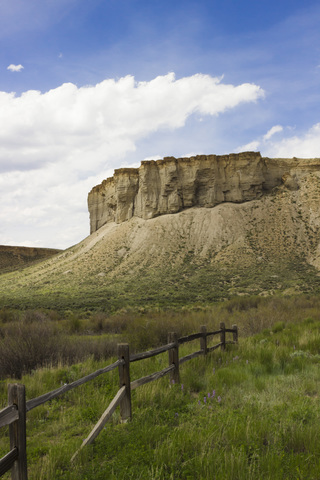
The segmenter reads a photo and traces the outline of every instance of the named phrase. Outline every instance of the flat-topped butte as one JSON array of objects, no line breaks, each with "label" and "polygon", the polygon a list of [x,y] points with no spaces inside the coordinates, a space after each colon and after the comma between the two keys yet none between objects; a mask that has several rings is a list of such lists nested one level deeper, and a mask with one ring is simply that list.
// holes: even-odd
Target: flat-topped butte
[{"label": "flat-topped butte", "polygon": [[185,209],[196,206],[209,208],[224,202],[240,203],[256,199],[269,192],[275,187],[283,184],[290,190],[299,189],[299,179],[312,171],[320,171],[320,158],[308,159],[290,158],[292,159],[261,157],[260,152],[243,152],[243,153],[223,155],[201,155],[185,158],[166,157],[161,160],[142,161],[139,168],[119,168],[114,171],[114,176],[105,180],[91,190],[88,196],[88,205],[90,216],[90,231],[93,233],[108,222],[121,223],[135,216],[146,220],[160,215],[176,213]]}]

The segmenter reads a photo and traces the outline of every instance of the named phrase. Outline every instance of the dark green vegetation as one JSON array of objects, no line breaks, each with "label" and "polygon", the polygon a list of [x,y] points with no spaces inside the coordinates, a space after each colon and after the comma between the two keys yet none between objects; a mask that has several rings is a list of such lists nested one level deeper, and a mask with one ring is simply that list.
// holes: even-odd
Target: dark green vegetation
[{"label": "dark green vegetation", "polygon": [[[217,351],[207,356],[192,360],[181,366],[181,385],[170,385],[167,377],[133,391],[133,421],[120,425],[118,411],[91,447],[86,448],[71,466],[70,459],[99,418],[118,389],[117,371],[107,374],[59,398],[32,410],[27,417],[29,477],[35,480],[92,479],[184,479],[311,479],[319,479],[320,419],[319,393],[320,329],[320,300],[315,297],[279,298],[243,297],[200,311],[147,315],[123,314],[113,323],[114,318],[101,315],[99,321],[96,316],[46,319],[53,324],[68,327],[73,339],[83,338],[89,329],[101,331],[101,338],[116,334],[121,341],[127,340],[139,351],[166,341],[166,331],[176,329],[179,335],[198,331],[202,323],[213,329],[223,320],[228,325],[238,323],[240,334],[240,346],[230,346],[225,354]],[[44,367],[24,376],[20,381],[26,385],[28,399],[72,381],[113,361],[95,360],[92,356],[67,368],[61,364],[54,368]],[[166,353],[148,360],[132,363],[131,368],[131,381],[167,366],[168,359]],[[8,440],[5,429],[1,429],[0,456],[8,450]],[[199,349],[199,343],[181,346],[181,356]],[[7,385],[12,380],[6,379],[1,382],[1,403],[5,406]],[[15,324],[14,318],[7,317],[2,328]],[[121,326],[120,331],[115,332],[116,325]]]},{"label": "dark green vegetation", "polygon": [[66,310],[62,312],[51,310],[17,310],[4,308],[0,310],[0,378],[13,377],[20,378],[23,373],[29,373],[42,366],[53,366],[61,363],[69,365],[93,355],[96,360],[109,358],[117,352],[117,343],[128,342],[133,352],[146,350],[166,343],[168,331],[174,331],[180,336],[199,331],[200,325],[207,325],[208,328],[217,329],[221,321],[230,326],[235,323],[240,327],[242,337],[255,333],[277,321],[301,321],[307,316],[317,316],[320,311],[320,297],[304,296],[291,298],[271,297],[252,297],[244,296],[206,307],[197,306],[193,309],[188,308],[178,311],[160,311],[146,312],[143,308],[138,312],[124,310],[116,315],[110,315],[104,312],[78,311]]}]

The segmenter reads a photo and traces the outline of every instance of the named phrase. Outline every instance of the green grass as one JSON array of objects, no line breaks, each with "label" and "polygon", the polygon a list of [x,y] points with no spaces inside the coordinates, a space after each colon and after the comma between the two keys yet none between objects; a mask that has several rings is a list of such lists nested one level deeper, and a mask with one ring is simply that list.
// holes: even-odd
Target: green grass
[{"label": "green grass", "polygon": [[130,343],[132,351],[142,351],[166,343],[168,332],[173,331],[182,336],[199,330],[199,325],[207,325],[209,330],[217,330],[221,321],[228,325],[237,324],[243,338],[272,327],[274,332],[281,331],[288,322],[300,322],[309,317],[320,321],[320,298],[316,296],[301,296],[292,298],[251,296],[243,296],[209,306],[196,305],[178,310],[157,309],[152,311],[141,309],[137,312],[125,309],[120,313],[113,315],[103,312],[84,311],[29,310],[0,309],[0,379],[15,375],[18,379],[22,373],[30,372],[42,366],[52,366],[58,363],[71,364],[85,359],[92,354],[96,360],[110,357],[117,352],[116,344],[122,342]]},{"label": "green grass", "polygon": [[[116,479],[232,479],[318,479],[320,439],[319,427],[320,411],[319,399],[320,319],[316,317],[317,309],[302,320],[291,312],[286,315],[282,304],[281,317],[268,324],[260,322],[255,335],[241,336],[239,346],[230,346],[226,352],[217,351],[181,365],[181,384],[170,385],[167,377],[139,388],[132,392],[133,420],[125,424],[120,424],[118,410],[93,445],[85,448],[71,467],[70,458],[79,447],[111,400],[118,388],[117,371],[112,372],[31,411],[27,416],[29,477],[35,480]],[[92,371],[107,363],[91,359],[73,366],[39,370],[21,380],[26,386],[27,397],[31,398]],[[163,354],[151,359],[131,364],[131,380],[164,368],[168,361],[167,355]],[[229,308],[241,318],[258,311],[257,307],[241,310],[229,303]],[[198,341],[181,347],[181,356],[199,348]],[[1,382],[1,404],[6,405],[6,386],[9,380]],[[0,441],[1,455],[7,451],[8,440],[4,435]]]},{"label": "green grass", "polygon": [[0,275],[0,308],[33,309],[45,308],[59,310],[104,311],[113,314],[124,309],[128,310],[179,309],[186,306],[209,305],[232,298],[237,295],[282,294],[292,290],[294,293],[317,294],[320,290],[320,278],[316,269],[308,264],[301,258],[297,258],[272,261],[254,262],[244,266],[235,266],[227,263],[223,268],[218,264],[211,263],[210,259],[200,259],[191,254],[187,261],[178,266],[165,264],[159,269],[146,266],[132,274],[128,271],[118,276],[99,277],[95,272],[84,272],[80,278],[76,275],[47,274],[36,271],[34,267],[17,272]]}]

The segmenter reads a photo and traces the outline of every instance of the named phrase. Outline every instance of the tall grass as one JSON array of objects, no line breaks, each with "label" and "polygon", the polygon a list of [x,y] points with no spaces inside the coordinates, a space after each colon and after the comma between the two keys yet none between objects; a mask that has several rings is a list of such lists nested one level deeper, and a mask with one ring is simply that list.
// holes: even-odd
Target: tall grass
[{"label": "tall grass", "polygon": [[[23,373],[30,372],[42,366],[62,364],[70,365],[93,355],[95,359],[108,358],[116,353],[117,343],[128,342],[132,352],[145,350],[166,343],[168,332],[174,331],[180,336],[199,331],[200,325],[206,325],[208,329],[218,329],[221,320],[228,326],[238,324],[241,337],[245,337],[273,328],[274,332],[285,328],[289,324],[309,319],[320,320],[320,298],[303,296],[291,298],[238,297],[226,302],[209,307],[199,307],[174,311],[154,311],[142,313],[127,311],[111,316],[103,312],[73,311],[58,312],[50,310],[30,310],[24,311],[0,310],[0,379],[8,376],[20,378]],[[311,343],[319,344],[317,338],[308,338],[304,342]]]},{"label": "tall grass", "polygon": [[[254,308],[261,321],[260,333],[240,338],[240,346],[229,346],[226,352],[215,351],[204,358],[200,357],[181,365],[181,384],[171,384],[167,377],[139,388],[132,392],[133,418],[131,422],[120,424],[118,410],[92,446],[86,447],[72,466],[70,459],[99,418],[118,389],[117,371],[100,377],[60,398],[39,407],[28,413],[28,459],[31,478],[36,480],[123,479],[197,479],[220,478],[233,480],[262,479],[319,479],[319,462],[320,436],[319,429],[320,411],[319,398],[320,322],[317,311],[298,322],[301,313],[295,304],[295,312],[284,302],[278,304],[280,313],[267,323],[264,317],[267,305],[262,302]],[[91,357],[84,362],[70,367],[43,368],[20,380],[26,385],[27,397],[31,398],[60,385],[74,380],[106,364]],[[167,366],[168,358],[166,353],[151,359],[131,364],[131,381]],[[246,324],[242,315],[245,311],[232,308],[234,314],[242,321],[240,329],[250,328],[251,320]],[[182,355],[194,351],[199,345],[183,345]],[[0,452],[7,452],[8,440],[3,437],[0,441]],[[1,387],[2,405],[6,403],[6,380]],[[304,304],[305,312],[310,312],[314,304],[309,307]]]}]

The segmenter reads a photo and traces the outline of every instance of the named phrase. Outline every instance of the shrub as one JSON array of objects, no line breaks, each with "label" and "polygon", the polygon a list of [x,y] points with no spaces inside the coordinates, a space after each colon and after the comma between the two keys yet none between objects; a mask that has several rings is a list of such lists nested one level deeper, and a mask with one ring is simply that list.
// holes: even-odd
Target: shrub
[{"label": "shrub", "polygon": [[69,365],[83,360],[91,356],[98,360],[116,355],[117,349],[117,343],[113,338],[68,337],[61,333],[51,322],[46,320],[41,322],[37,321],[29,323],[28,321],[20,321],[9,325],[6,329],[2,328],[0,340],[0,378],[10,377],[19,378],[25,373],[29,373],[40,367],[57,365],[58,363]]},{"label": "shrub", "polygon": [[20,379],[23,372],[30,372],[40,366],[55,363],[59,355],[57,348],[59,344],[59,334],[48,321],[36,322],[20,321],[9,325],[3,333],[3,337],[0,341],[0,377],[12,376]]},{"label": "shrub", "polygon": [[2,308],[1,310],[0,308],[0,322],[2,323],[6,323],[16,320],[17,315],[15,311],[6,308]]}]

